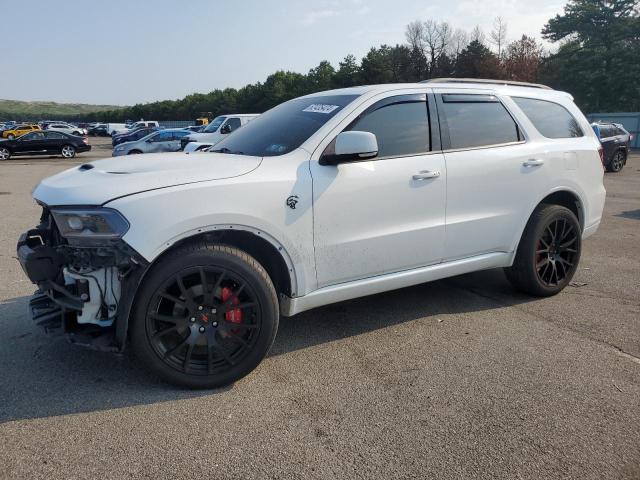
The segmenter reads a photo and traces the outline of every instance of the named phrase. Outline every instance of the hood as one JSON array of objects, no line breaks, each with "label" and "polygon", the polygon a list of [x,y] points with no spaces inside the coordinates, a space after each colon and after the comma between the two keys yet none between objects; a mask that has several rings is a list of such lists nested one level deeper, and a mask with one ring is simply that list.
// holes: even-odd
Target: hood
[{"label": "hood", "polygon": [[212,153],[201,155],[188,155],[181,152],[137,155],[110,158],[81,165],[44,179],[33,191],[33,198],[49,206],[70,205],[101,205],[113,199],[145,191],[192,183],[236,177],[249,173],[260,165],[261,157]]}]

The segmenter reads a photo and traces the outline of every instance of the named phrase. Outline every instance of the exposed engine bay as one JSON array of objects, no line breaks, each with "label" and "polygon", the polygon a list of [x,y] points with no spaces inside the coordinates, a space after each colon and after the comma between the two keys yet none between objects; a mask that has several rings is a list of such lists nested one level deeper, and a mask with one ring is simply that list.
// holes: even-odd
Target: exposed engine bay
[{"label": "exposed engine bay", "polygon": [[62,236],[52,215],[44,208],[40,225],[22,235],[18,243],[18,258],[26,274],[39,287],[30,303],[31,314],[34,321],[48,331],[60,329],[69,336],[70,341],[103,350],[121,350],[124,346],[124,334],[118,334],[118,323],[124,323],[125,331],[133,294],[147,263],[121,239],[97,242],[77,241]]}]

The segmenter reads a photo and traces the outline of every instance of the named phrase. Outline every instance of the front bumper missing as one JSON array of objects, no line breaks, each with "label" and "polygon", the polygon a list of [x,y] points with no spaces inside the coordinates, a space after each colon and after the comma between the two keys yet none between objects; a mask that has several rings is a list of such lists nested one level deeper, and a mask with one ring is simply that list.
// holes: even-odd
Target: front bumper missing
[{"label": "front bumper missing", "polygon": [[[21,235],[17,245],[17,257],[24,272],[38,288],[28,305],[28,313],[32,320],[47,332],[59,330],[66,334],[71,343],[103,351],[120,351],[124,349],[129,314],[135,292],[143,273],[148,265],[138,254],[121,240],[114,241],[110,244],[90,247],[69,245],[59,235],[50,217],[43,215],[44,220],[40,226]],[[113,321],[111,326],[104,326],[93,323],[84,323],[81,318],[85,301],[90,301],[84,278],[69,284],[68,269],[90,272],[107,268],[116,269],[123,293],[114,315],[105,313]]]}]

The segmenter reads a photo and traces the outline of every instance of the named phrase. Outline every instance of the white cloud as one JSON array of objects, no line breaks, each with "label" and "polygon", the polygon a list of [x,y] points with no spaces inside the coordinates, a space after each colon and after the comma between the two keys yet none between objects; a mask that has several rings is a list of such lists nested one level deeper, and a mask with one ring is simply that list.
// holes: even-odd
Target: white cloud
[{"label": "white cloud", "polygon": [[301,22],[305,25],[313,25],[317,23],[322,20],[329,18],[338,16],[340,14],[338,11],[331,9],[326,9],[322,10],[317,10],[308,12],[305,16]]}]

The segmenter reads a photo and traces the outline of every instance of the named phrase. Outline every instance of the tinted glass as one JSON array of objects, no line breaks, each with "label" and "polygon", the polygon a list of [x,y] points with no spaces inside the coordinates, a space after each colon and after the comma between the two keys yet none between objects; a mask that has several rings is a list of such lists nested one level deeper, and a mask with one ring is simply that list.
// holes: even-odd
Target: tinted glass
[{"label": "tinted glass", "polygon": [[41,140],[43,137],[41,133],[39,132],[33,132],[24,135],[20,137],[21,142],[22,141],[30,141]]},{"label": "tinted glass", "polygon": [[379,150],[378,157],[403,156],[427,152],[430,148],[429,124],[426,97],[421,100],[415,101],[410,100],[406,97],[416,98],[420,96],[401,96],[390,99],[386,99],[373,106],[349,128],[349,130],[370,132],[376,135]]},{"label": "tinted glass", "polygon": [[173,137],[171,137],[175,140],[178,140],[185,136],[190,134],[192,132],[188,131],[175,131],[177,132],[173,132]]},{"label": "tinted glass", "polygon": [[206,126],[203,132],[210,133],[214,133],[226,119],[226,117],[222,116],[218,117],[216,117],[213,121]]},{"label": "tinted glass", "polygon": [[268,111],[227,137],[215,146],[214,151],[260,156],[276,156],[288,153],[296,149],[328,121],[359,95],[321,95],[318,96],[298,98],[284,103]]},{"label": "tinted glass", "polygon": [[611,127],[607,126],[600,126],[600,130],[601,134],[600,138],[608,138],[614,136],[614,134]]},{"label": "tinted glass", "polygon": [[553,102],[536,99],[516,97],[512,97],[514,101],[522,110],[536,128],[543,136],[554,139],[565,138],[582,137],[584,134],[578,123],[571,113],[562,106]]},{"label": "tinted glass", "polygon": [[228,131],[232,132],[241,126],[241,122],[240,118],[234,117],[235,118],[230,118],[226,123],[228,126],[230,130]]},{"label": "tinted glass", "polygon": [[57,140],[66,138],[64,135],[58,132],[51,132],[51,131],[45,133],[45,137],[48,139],[53,139]]},{"label": "tinted glass", "polygon": [[470,148],[516,142],[520,139],[517,125],[503,105],[496,100],[486,101],[487,96],[478,96],[480,101],[473,101],[473,95],[459,96],[463,101],[457,101],[456,95],[446,95],[442,104],[449,133],[451,149]]},{"label": "tinted glass", "polygon": [[171,141],[173,137],[173,136],[172,132],[168,131],[163,131],[154,136],[152,139],[153,142],[160,142]]}]

